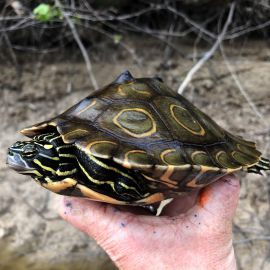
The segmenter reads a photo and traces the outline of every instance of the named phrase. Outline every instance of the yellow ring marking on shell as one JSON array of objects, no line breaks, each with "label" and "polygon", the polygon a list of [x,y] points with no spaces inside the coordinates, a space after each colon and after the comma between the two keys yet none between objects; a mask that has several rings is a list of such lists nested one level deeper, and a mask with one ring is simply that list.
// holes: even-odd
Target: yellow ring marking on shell
[{"label": "yellow ring marking on shell", "polygon": [[[257,160],[257,162],[253,164],[252,165],[252,166],[256,164],[260,159],[261,158],[261,154],[255,147],[254,145],[254,147],[248,146],[244,144],[245,145],[238,143],[237,142],[236,146],[238,149],[243,154],[247,154],[245,155],[251,156],[250,154],[246,153],[246,152],[245,148],[249,147],[254,149],[251,150],[254,150],[258,152],[256,156],[252,155],[253,159],[255,157]],[[249,150],[247,151],[252,151],[250,150]],[[246,166],[251,166],[249,165],[248,165]],[[243,148],[244,146],[244,150]]]},{"label": "yellow ring marking on shell", "polygon": [[93,100],[92,101],[92,102],[80,111],[75,114],[78,115],[79,115],[90,108],[96,104],[97,100],[95,99]]},{"label": "yellow ring marking on shell", "polygon": [[[134,137],[138,138],[142,138],[150,136],[154,133],[156,132],[156,123],[151,114],[145,110],[141,108],[133,108],[131,109],[124,109],[119,112],[113,119],[114,124],[118,126],[119,128],[124,130],[125,132]],[[126,128],[124,128],[118,121],[118,119],[124,111],[125,112],[127,111],[135,111],[140,112],[148,116],[150,119],[152,123],[152,127],[151,130],[148,131],[140,134],[137,134],[130,131]]]},{"label": "yellow ring marking on shell", "polygon": [[88,144],[87,144],[85,148],[90,151],[90,154],[93,154],[91,150],[91,146],[92,147],[97,144],[110,144],[115,145],[117,146],[118,144],[114,142],[106,140],[103,140],[99,141],[95,141]]},{"label": "yellow ring marking on shell", "polygon": [[172,110],[176,107],[177,109],[177,107],[186,111],[187,111],[186,109],[178,105],[172,104],[170,106],[170,111],[172,116],[177,123],[185,129],[192,133],[193,134],[201,136],[204,136],[206,132],[205,131],[201,125],[192,117],[196,123],[200,127],[200,131],[195,131],[188,127],[184,124],[176,117],[174,111]]},{"label": "yellow ring marking on shell", "polygon": [[74,132],[75,134],[80,132],[89,134],[89,131],[84,129],[77,129],[72,131],[71,131],[65,134],[61,134],[63,135],[63,141],[66,143],[68,143],[67,138],[65,138],[73,134]]},{"label": "yellow ring marking on shell", "polygon": [[227,155],[225,151],[220,151],[216,153],[216,158],[218,162],[219,160],[220,155],[224,154]]},{"label": "yellow ring marking on shell", "polygon": [[170,165],[169,163],[165,161],[165,157],[167,154],[177,151],[174,149],[167,149],[163,151],[160,155],[161,160],[165,163],[165,164]]},{"label": "yellow ring marking on shell", "polygon": [[147,152],[143,150],[131,150],[127,152],[126,152],[124,157],[123,166],[126,168],[130,168],[128,169],[132,168],[132,164],[128,161],[129,159],[129,157],[128,156],[133,153],[138,153],[147,154]]},{"label": "yellow ring marking on shell", "polygon": [[[133,86],[134,82],[130,82],[124,85],[128,86],[126,85],[131,86],[130,89],[140,94],[146,95],[150,95],[151,94],[147,91],[145,91],[136,89],[135,90]],[[124,90],[122,87],[122,85],[119,85],[117,89],[117,91],[120,95],[124,96],[125,95]]]},{"label": "yellow ring marking on shell", "polygon": [[117,92],[121,95],[123,96],[126,94],[122,91],[124,90],[122,88],[120,84],[117,88]]},{"label": "yellow ring marking on shell", "polygon": [[[240,167],[248,167],[246,168],[251,167],[255,165],[259,162],[260,158],[261,157],[258,157],[256,162],[255,162],[251,164],[245,164]],[[232,151],[231,155],[232,155],[233,158],[235,158],[234,155],[237,154],[237,151]],[[245,155],[243,152],[243,154],[238,152],[240,154]],[[236,160],[237,162],[237,159]]]},{"label": "yellow ring marking on shell", "polygon": [[[246,146],[238,143],[237,142],[237,147],[243,155],[244,153],[245,155],[245,150],[242,148]],[[255,164],[260,160],[261,156],[262,155],[258,155],[257,157],[256,155],[257,162]],[[255,147],[253,150],[257,150],[258,151]],[[253,158],[255,157],[253,156],[252,156]],[[254,165],[253,163],[252,167]],[[248,145],[247,147],[249,147]]]},{"label": "yellow ring marking on shell", "polygon": [[[224,166],[224,164],[222,164],[219,160],[220,155],[225,154],[227,156],[226,152],[224,151],[218,151],[220,152],[216,153],[216,159],[221,166]],[[242,168],[241,164],[239,167],[235,168],[228,168],[227,166],[226,170],[229,174],[230,173],[240,170]]]},{"label": "yellow ring marking on shell", "polygon": [[191,159],[194,161],[195,156],[199,154],[202,154],[207,156],[207,152],[203,151],[194,151],[191,155]]}]

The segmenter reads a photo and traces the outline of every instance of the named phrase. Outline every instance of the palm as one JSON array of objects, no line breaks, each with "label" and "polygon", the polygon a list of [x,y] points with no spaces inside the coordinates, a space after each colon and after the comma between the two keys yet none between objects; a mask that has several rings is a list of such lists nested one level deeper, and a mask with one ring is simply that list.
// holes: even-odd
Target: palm
[{"label": "palm", "polygon": [[[147,269],[144,264],[155,265],[160,265],[162,270],[169,266],[174,267],[178,264],[184,267],[179,269],[186,269],[191,262],[195,268],[203,269],[203,263],[208,268],[210,262],[223,260],[225,256],[233,254],[233,250],[231,242],[231,224],[238,198],[239,188],[239,183],[235,178],[230,176],[226,182],[220,181],[204,189],[199,195],[195,193],[188,196],[177,199],[168,206],[164,212],[165,216],[158,217],[133,213],[122,208],[80,199],[66,198],[64,204],[64,209],[60,212],[64,218],[83,231],[95,239],[102,246],[121,269]],[[133,212],[141,210],[131,208]],[[159,269],[157,266],[152,269]]]}]

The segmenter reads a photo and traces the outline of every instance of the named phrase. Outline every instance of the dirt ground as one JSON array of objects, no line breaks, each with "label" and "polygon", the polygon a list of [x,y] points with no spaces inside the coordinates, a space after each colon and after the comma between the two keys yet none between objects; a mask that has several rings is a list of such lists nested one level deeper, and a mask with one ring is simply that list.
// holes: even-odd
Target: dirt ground
[{"label": "dirt ground", "polygon": [[[59,196],[43,190],[30,179],[8,169],[5,163],[7,147],[22,137],[18,132],[21,128],[46,119],[57,114],[89,94],[93,89],[90,85],[84,62],[78,59],[79,51],[76,56],[62,52],[60,58],[57,54],[35,55],[20,55],[20,73],[13,64],[8,62],[0,64],[0,174],[0,269],[97,269],[102,270],[115,268],[106,254],[99,248],[95,242],[60,219],[57,213],[57,200]],[[211,116],[221,125],[230,131],[256,141],[266,157],[270,157],[270,88],[270,52],[266,43],[253,41],[246,44],[234,44],[226,48],[227,55],[241,85],[258,110],[262,115],[262,119],[257,115],[244,97],[231,76],[221,56],[217,56],[200,71],[183,94],[196,105]],[[242,183],[240,200],[234,222],[234,243],[239,269],[270,269],[270,212],[269,208],[270,188],[270,175],[266,176],[247,175],[239,174]],[[180,84],[185,74],[193,64],[192,60],[184,59],[176,54],[165,62],[162,48],[150,42],[142,48],[133,44],[135,56],[118,49],[102,55],[92,55],[94,73],[100,87],[109,83],[124,70],[129,69],[135,77],[159,75],[167,84],[176,90]],[[194,49],[187,43],[180,48],[183,53],[192,57]]]}]

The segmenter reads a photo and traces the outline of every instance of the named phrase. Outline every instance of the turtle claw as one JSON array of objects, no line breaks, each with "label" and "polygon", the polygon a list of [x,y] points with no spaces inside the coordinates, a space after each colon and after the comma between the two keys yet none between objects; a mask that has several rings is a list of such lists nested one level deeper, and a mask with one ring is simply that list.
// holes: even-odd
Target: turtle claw
[{"label": "turtle claw", "polygon": [[141,206],[151,212],[152,214],[156,216],[160,216],[165,206],[169,204],[173,199],[174,198],[168,198],[170,199],[166,199],[158,203],[153,204],[149,205],[147,205]]}]

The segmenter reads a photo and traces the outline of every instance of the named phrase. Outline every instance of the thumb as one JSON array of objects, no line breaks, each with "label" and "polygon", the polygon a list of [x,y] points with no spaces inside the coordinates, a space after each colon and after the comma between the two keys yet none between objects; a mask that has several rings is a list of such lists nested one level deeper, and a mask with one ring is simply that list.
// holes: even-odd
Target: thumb
[{"label": "thumb", "polygon": [[112,234],[113,236],[113,231],[121,227],[121,212],[115,208],[110,205],[78,198],[70,197],[64,197],[61,201],[59,209],[59,213],[62,218],[70,223],[75,227],[92,237],[100,244],[108,238],[108,235]]}]

